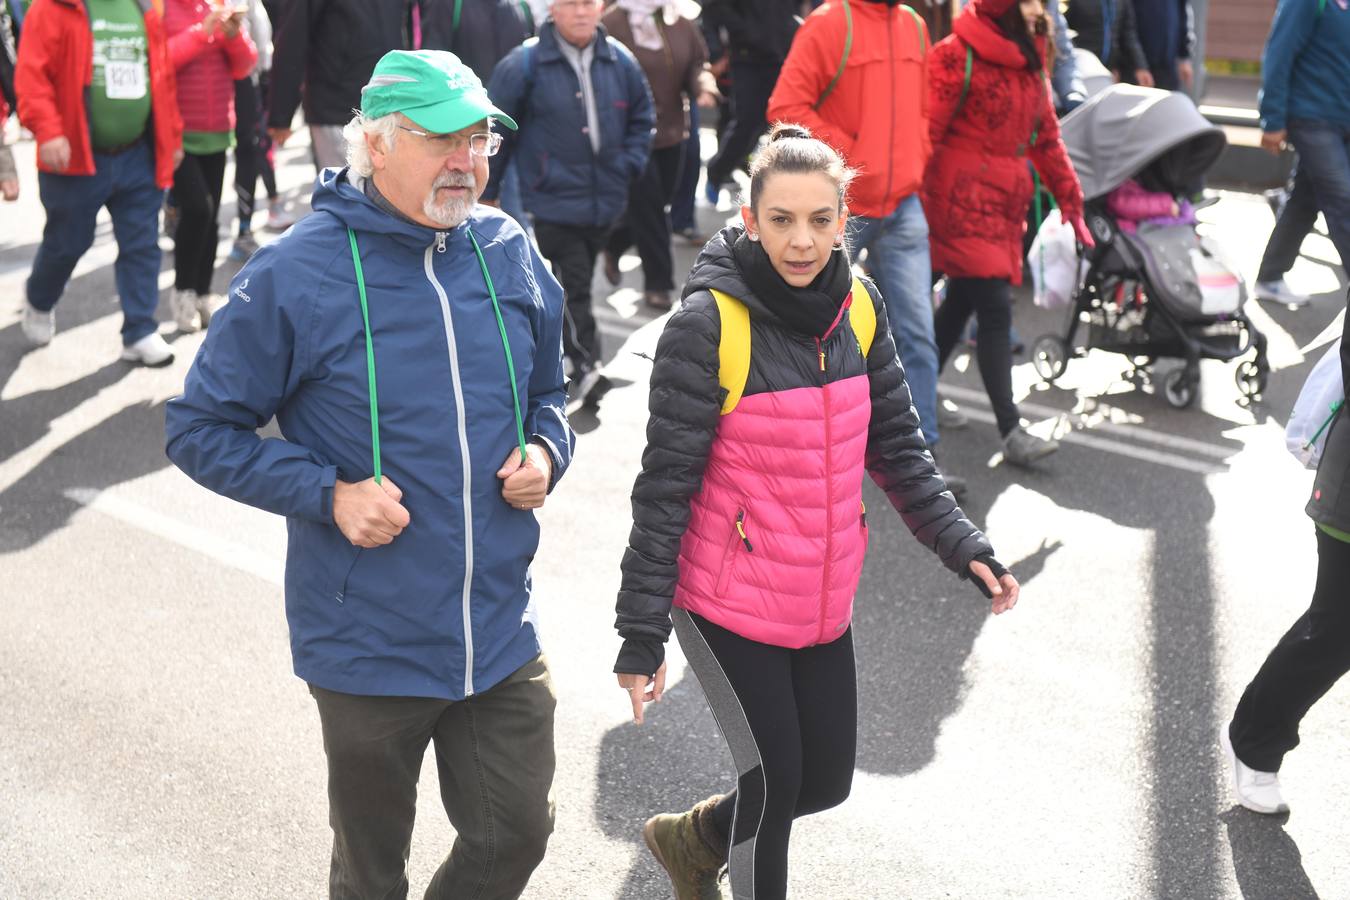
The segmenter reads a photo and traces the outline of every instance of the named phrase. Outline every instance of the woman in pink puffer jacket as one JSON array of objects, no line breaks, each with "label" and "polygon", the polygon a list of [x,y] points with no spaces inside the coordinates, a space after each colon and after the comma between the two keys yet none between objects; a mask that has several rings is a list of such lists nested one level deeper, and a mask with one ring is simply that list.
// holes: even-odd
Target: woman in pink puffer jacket
[{"label": "woman in pink puffer jacket", "polygon": [[[657,347],[652,375],[647,447],[633,493],[634,525],[623,562],[617,628],[624,641],[614,670],[640,724],[645,703],[660,698],[665,678],[664,643],[673,627],[729,744],[739,775],[737,788],[678,815],[658,815],[647,822],[643,836],[682,898],[716,895],[717,871],[726,863],[734,895],[770,900],[786,894],[788,840],[794,818],[840,804],[850,790],[856,738],[856,694],[851,611],[867,545],[867,518],[861,495],[864,472],[871,475],[914,534],[953,571],[977,583],[1001,613],[1017,602],[1018,582],[995,560],[989,543],[957,506],[926,450],[880,298],[870,285],[854,278],[844,241],[846,185],[852,174],[835,151],[799,126],[779,125],[751,168],[750,204],[741,208],[744,225],[726,228],[706,245],[686,283],[683,305],[668,323]],[[749,365],[732,376],[733,358]]]}]

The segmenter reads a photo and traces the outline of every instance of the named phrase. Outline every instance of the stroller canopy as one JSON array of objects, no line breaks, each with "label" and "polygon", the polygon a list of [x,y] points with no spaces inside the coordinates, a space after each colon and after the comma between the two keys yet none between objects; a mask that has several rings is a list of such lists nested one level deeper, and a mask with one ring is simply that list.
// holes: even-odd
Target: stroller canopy
[{"label": "stroller canopy", "polygon": [[1062,137],[1081,183],[1086,201],[1103,196],[1133,177],[1148,189],[1180,194],[1190,187],[1215,163],[1227,144],[1223,131],[1209,122],[1186,94],[1117,83],[1096,94],[1062,120]]}]

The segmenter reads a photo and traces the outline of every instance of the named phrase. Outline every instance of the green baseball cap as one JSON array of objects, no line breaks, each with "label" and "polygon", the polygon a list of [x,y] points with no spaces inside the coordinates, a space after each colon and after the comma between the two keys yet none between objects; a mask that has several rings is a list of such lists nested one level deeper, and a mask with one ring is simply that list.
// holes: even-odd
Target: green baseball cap
[{"label": "green baseball cap", "polygon": [[490,117],[514,131],[517,124],[493,104],[477,75],[454,54],[446,51],[426,50],[411,51],[395,50],[387,53],[378,61],[368,83],[361,91],[361,114],[375,119],[398,111],[421,127],[432,133],[451,133]]}]

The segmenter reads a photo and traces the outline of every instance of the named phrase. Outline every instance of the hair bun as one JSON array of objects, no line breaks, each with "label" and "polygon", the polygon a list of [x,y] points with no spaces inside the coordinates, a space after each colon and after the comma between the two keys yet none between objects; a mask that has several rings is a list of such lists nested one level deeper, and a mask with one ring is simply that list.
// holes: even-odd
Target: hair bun
[{"label": "hair bun", "polygon": [[785,122],[778,122],[773,125],[769,139],[770,143],[785,139],[805,139],[809,140],[813,137],[809,129],[802,125]]}]

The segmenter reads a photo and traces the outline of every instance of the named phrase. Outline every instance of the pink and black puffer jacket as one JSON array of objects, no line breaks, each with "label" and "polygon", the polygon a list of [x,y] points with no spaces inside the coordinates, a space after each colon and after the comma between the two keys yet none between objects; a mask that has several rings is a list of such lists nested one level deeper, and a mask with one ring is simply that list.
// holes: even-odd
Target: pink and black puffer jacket
[{"label": "pink and black puffer jacket", "polygon": [[[992,552],[988,542],[956,505],[927,452],[880,299],[869,284],[878,327],[866,360],[861,356],[848,311],[822,340],[791,331],[750,293],[730,250],[741,229],[733,226],[715,237],[701,253],[686,285],[684,304],[668,323],[658,344],[651,382],[646,450],[633,493],[634,525],[623,561],[616,627],[626,642],[615,671],[653,672],[662,659],[673,604],[751,640],[792,649],[830,642],[846,632],[868,542],[861,483],[865,470],[884,491],[913,534],[955,572],[962,574],[975,556]],[[741,299],[750,309],[751,362],[743,396],[732,413],[721,415],[723,391],[718,383],[720,318],[711,288]]]}]

